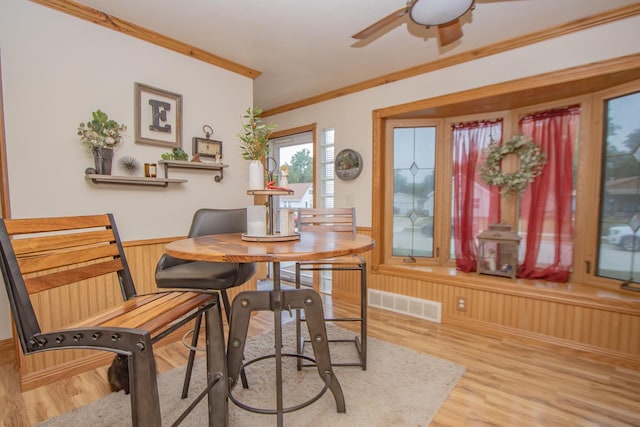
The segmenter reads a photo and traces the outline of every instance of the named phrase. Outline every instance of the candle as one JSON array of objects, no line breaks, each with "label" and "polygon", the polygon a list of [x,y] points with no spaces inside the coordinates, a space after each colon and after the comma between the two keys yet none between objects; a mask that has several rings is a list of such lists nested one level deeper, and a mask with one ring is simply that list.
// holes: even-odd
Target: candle
[{"label": "candle", "polygon": [[290,209],[282,209],[279,211],[280,225],[280,235],[287,236],[295,234],[295,222],[294,211]]},{"label": "candle", "polygon": [[256,206],[247,206],[247,236],[266,236],[266,207],[262,205],[258,205]]},{"label": "candle", "polygon": [[488,253],[488,267],[489,271],[494,272],[495,272],[497,268],[496,261],[496,254],[495,250],[491,249],[490,249]]}]

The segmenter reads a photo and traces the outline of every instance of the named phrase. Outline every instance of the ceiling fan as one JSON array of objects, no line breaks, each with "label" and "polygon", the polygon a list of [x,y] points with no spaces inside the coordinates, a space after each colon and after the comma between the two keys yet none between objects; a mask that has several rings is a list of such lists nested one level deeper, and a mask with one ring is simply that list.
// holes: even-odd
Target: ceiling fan
[{"label": "ceiling fan", "polygon": [[454,42],[462,37],[462,27],[459,18],[475,6],[475,0],[408,0],[406,6],[390,14],[357,33],[351,37],[360,40],[366,39],[384,28],[400,21],[407,15],[417,24],[426,27],[437,26],[439,39],[441,47]]}]

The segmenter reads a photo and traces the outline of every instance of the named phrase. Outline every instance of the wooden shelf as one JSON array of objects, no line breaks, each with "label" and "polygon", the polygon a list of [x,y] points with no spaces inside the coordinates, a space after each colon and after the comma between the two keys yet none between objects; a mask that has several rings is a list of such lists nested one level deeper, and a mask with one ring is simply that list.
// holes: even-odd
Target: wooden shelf
[{"label": "wooden shelf", "polygon": [[214,177],[215,182],[220,182],[223,178],[223,169],[229,166],[221,163],[199,162],[188,161],[178,160],[161,160],[157,163],[164,165],[165,178],[168,178],[168,172],[169,168],[195,169],[206,170],[210,170],[217,171],[220,173]]},{"label": "wooden shelf", "polygon": [[184,183],[188,181],[184,179],[154,178],[129,176],[99,175],[101,174],[86,174],[85,178],[92,181],[94,183],[120,184],[131,185],[154,186],[166,187],[171,183]]}]

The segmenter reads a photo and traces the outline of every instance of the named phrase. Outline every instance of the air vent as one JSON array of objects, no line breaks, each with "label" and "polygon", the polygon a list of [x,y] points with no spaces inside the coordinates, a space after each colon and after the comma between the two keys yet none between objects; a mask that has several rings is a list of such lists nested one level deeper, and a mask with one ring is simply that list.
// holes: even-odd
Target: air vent
[{"label": "air vent", "polygon": [[369,289],[369,306],[400,313],[434,322],[441,323],[441,303],[382,291]]}]

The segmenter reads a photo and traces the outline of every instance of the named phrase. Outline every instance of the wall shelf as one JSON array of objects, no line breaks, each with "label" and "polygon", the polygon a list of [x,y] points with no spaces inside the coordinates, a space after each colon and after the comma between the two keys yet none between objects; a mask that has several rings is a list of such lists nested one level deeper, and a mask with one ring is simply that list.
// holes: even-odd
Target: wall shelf
[{"label": "wall shelf", "polygon": [[168,178],[168,174],[169,168],[195,169],[206,170],[210,170],[217,171],[219,174],[214,177],[215,182],[220,182],[223,178],[223,169],[229,166],[221,163],[199,162],[188,161],[178,160],[161,160],[157,163],[164,165],[165,178],[169,179]]},{"label": "wall shelf", "polygon": [[154,178],[129,176],[119,176],[95,174],[86,174],[85,178],[95,183],[118,184],[132,185],[155,186],[166,187],[171,183],[184,183],[188,181],[184,179]]}]

